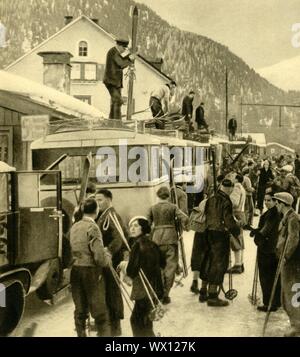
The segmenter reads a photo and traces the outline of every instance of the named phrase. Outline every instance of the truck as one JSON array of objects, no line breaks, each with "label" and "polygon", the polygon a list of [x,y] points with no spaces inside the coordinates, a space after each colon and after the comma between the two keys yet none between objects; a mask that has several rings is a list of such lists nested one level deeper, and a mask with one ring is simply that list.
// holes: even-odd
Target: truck
[{"label": "truck", "polygon": [[[10,172],[0,172],[0,336],[7,336],[12,333],[21,320],[24,310],[26,296],[35,291],[40,299],[49,301],[53,303],[57,297],[68,290],[69,272],[67,259],[65,254],[68,250],[68,241],[63,232],[63,219],[61,185],[61,171],[12,171]],[[51,188],[52,201],[47,198],[47,191]]]}]

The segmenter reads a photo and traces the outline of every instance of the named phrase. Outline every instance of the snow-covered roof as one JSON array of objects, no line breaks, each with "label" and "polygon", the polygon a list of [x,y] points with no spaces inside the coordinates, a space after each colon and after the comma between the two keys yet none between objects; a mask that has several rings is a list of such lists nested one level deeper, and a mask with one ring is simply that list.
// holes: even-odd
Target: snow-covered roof
[{"label": "snow-covered roof", "polygon": [[251,136],[253,140],[253,142],[259,146],[264,147],[266,147],[266,141],[265,134],[263,133],[242,133],[243,137],[248,138],[246,137]]},{"label": "snow-covered roof", "polygon": [[10,166],[6,163],[2,161],[0,161],[0,173],[5,173],[15,171],[17,170],[15,168]]},{"label": "snow-covered roof", "polygon": [[28,98],[40,104],[60,112],[80,118],[104,118],[105,114],[96,108],[80,100],[52,88],[37,83],[16,75],[0,70],[0,90],[2,91],[11,92]]},{"label": "snow-covered roof", "polygon": [[[115,41],[116,37],[115,37],[110,33],[106,31],[98,24],[97,24],[88,17],[84,15],[82,15],[77,18],[69,23],[69,24],[65,26],[53,35],[48,38],[16,60],[10,64],[4,70],[8,70],[23,59],[50,41],[71,27],[78,22],[82,20],[86,20],[88,22],[95,28],[99,31],[104,34],[108,37],[113,41]],[[155,72],[165,79],[169,80],[172,79],[153,65],[147,59],[140,55],[139,56],[138,54],[137,59],[138,60]]]},{"label": "snow-covered roof", "polygon": [[276,146],[282,147],[281,148],[286,150],[287,151],[291,151],[289,152],[295,153],[295,150],[289,147],[288,147],[276,142],[271,142],[267,144],[267,148],[269,146],[275,145]]}]

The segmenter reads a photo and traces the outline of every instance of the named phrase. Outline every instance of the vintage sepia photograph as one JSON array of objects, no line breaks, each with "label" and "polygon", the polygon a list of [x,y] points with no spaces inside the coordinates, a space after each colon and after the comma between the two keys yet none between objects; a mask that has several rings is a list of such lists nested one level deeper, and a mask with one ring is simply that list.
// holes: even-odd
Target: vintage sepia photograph
[{"label": "vintage sepia photograph", "polygon": [[[0,337],[152,337],[156,341],[167,338],[234,337],[300,337],[300,75],[300,23],[299,0],[61,0],[0,0]],[[124,346],[115,339],[104,350],[141,353],[140,344]],[[196,351],[191,341],[188,345],[168,345],[168,351]],[[165,346],[154,343],[147,347],[149,351],[167,351]]]}]

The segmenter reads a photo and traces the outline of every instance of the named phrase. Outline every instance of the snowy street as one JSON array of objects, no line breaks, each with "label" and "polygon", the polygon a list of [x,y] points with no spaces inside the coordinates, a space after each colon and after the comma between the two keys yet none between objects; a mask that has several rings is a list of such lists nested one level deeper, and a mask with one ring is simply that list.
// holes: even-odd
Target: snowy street
[{"label": "snowy street", "polygon": [[[223,308],[209,307],[198,302],[198,297],[189,291],[192,280],[192,273],[190,272],[188,278],[182,281],[185,287],[173,287],[171,294],[172,303],[166,306],[167,311],[163,319],[154,325],[156,334],[167,337],[206,337],[210,336],[221,337],[225,336],[240,337],[261,337],[265,314],[257,311],[250,303],[247,296],[251,293],[254,270],[256,247],[249,235],[249,231],[245,231],[245,273],[233,276],[233,287],[238,290],[238,297],[227,307]],[[55,306],[50,306],[38,300],[33,293],[27,299],[23,320],[13,335],[18,336],[30,336],[69,337],[76,336],[73,320],[73,303],[70,295]],[[284,310],[280,310],[271,314],[266,336],[282,336],[289,328],[289,322]],[[125,304],[125,318],[122,323],[123,336],[132,336],[129,319],[131,313]],[[185,233],[185,246],[189,263],[193,239],[193,232]],[[226,275],[224,285],[226,291],[228,288],[228,275]],[[96,335],[92,331],[91,336]]]}]

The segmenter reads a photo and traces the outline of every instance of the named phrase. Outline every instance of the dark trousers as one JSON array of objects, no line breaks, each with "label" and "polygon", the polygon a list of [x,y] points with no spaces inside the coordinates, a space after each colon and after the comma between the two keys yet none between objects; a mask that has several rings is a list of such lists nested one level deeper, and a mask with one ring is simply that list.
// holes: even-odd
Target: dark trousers
[{"label": "dark trousers", "polygon": [[117,119],[121,120],[121,107],[123,103],[121,92],[121,88],[117,88],[114,86],[109,84],[105,84],[108,90],[111,97],[111,102],[109,118],[112,119]]},{"label": "dark trousers", "polygon": [[151,313],[152,308],[151,304],[148,298],[145,298],[140,300],[136,300],[135,303],[130,320],[132,330],[134,338],[135,337],[154,337],[155,335],[153,331],[153,322],[150,320],[149,315],[150,311]]},{"label": "dark trousers", "polygon": [[108,310],[111,329],[111,336],[121,336],[121,322],[120,320],[124,318],[124,308],[123,301],[120,289],[115,280],[109,268],[103,268],[103,274],[105,279],[106,289],[106,302]]},{"label": "dark trousers", "polygon": [[162,108],[162,104],[160,100],[158,98],[154,97],[150,97],[150,101],[149,103],[151,110],[153,118],[154,117],[160,117],[164,115],[163,109]]},{"label": "dark trousers", "polygon": [[209,258],[209,248],[207,236],[207,232],[195,232],[192,251],[191,262],[191,267],[192,271],[199,271],[200,275],[200,279],[206,281],[207,279],[207,273]]},{"label": "dark trousers", "polygon": [[168,244],[164,245],[160,245],[159,248],[166,261],[166,265],[164,269],[162,271],[163,287],[164,293],[164,297],[168,297],[175,280],[176,271],[178,266],[179,261],[179,257],[178,246],[175,244]]},{"label": "dark trousers", "polygon": [[204,280],[213,285],[221,285],[223,282],[225,274],[228,268],[229,261],[230,247],[230,238],[228,232],[208,231],[207,241],[209,250],[208,257],[207,276]]},{"label": "dark trousers", "polygon": [[149,104],[150,106],[153,118],[157,118],[155,122],[155,125],[156,129],[164,129],[165,127],[164,121],[160,119],[158,119],[164,115],[164,114],[161,101],[155,97],[151,97],[150,100]]},{"label": "dark trousers", "polygon": [[99,268],[95,267],[89,267],[73,266],[70,279],[72,291],[72,296],[75,306],[74,318],[75,320],[75,325],[78,336],[83,336],[85,331],[86,322],[90,313],[93,319],[94,318],[97,331],[99,336],[110,336],[110,328],[107,309],[105,299],[105,284]]},{"label": "dark trousers", "polygon": [[254,205],[253,201],[252,194],[251,195],[247,195],[246,198],[245,207],[245,211],[246,225],[251,226],[252,226],[254,213]]},{"label": "dark trousers", "polygon": [[265,194],[266,186],[258,186],[257,197],[257,207],[259,210],[263,210],[264,206],[264,198]]},{"label": "dark trousers", "polygon": [[[258,250],[258,260],[259,276],[263,297],[263,305],[268,306],[275,277],[276,272],[278,264],[278,259],[275,254],[269,253],[263,253]],[[281,301],[280,303],[281,295],[281,290],[280,277],[277,284],[273,301],[272,306],[278,307],[281,306]]]}]

